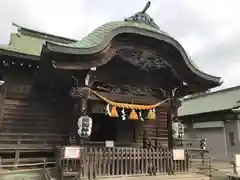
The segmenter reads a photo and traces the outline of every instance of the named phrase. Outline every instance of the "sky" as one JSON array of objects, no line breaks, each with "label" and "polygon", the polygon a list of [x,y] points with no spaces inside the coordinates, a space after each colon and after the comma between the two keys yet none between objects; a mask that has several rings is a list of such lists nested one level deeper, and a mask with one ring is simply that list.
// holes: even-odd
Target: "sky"
[{"label": "sky", "polygon": [[[155,21],[159,25],[160,29],[171,35],[181,43],[199,69],[212,75],[222,77],[224,84],[219,88],[225,88],[240,85],[240,22],[239,24],[240,13],[239,9],[240,5],[240,0],[151,0],[151,6],[147,12]],[[12,21],[24,27],[57,35],[76,39],[80,39],[85,36],[97,27],[109,21],[122,20],[143,9],[147,1],[145,0],[0,0],[0,44],[7,44],[12,30]]]}]

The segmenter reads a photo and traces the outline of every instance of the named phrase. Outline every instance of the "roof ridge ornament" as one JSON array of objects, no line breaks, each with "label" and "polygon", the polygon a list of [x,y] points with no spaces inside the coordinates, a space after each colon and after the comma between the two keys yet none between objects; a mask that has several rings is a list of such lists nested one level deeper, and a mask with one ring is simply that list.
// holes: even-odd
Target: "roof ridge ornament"
[{"label": "roof ridge ornament", "polygon": [[151,4],[151,3],[152,2],[148,1],[144,8],[141,12],[136,13],[132,16],[128,18],[125,18],[125,21],[133,21],[142,22],[151,26],[157,29],[159,29],[159,26],[154,22],[153,18],[150,17],[146,12],[149,8]]},{"label": "roof ridge ornament", "polygon": [[146,12],[149,8],[151,4],[151,3],[152,2],[148,1],[144,8],[141,12],[142,13],[146,13]]}]

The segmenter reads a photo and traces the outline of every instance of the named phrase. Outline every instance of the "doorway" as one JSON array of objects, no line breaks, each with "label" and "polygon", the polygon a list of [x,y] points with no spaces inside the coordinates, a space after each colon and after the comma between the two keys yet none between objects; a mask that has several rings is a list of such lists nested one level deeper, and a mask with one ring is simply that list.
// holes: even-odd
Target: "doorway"
[{"label": "doorway", "polygon": [[136,140],[135,135],[136,121],[128,120],[121,120],[117,118],[112,118],[103,114],[93,114],[92,117],[93,121],[92,132],[90,139],[92,141],[100,141],[104,142],[107,140],[113,141],[118,143],[119,144],[131,144],[135,142]]},{"label": "doorway", "polygon": [[103,114],[93,114],[92,118],[93,120],[92,132],[91,137],[90,136],[91,141],[103,141],[105,142],[107,140],[116,141],[116,137],[117,123],[116,123],[117,121],[113,118],[111,118]]}]

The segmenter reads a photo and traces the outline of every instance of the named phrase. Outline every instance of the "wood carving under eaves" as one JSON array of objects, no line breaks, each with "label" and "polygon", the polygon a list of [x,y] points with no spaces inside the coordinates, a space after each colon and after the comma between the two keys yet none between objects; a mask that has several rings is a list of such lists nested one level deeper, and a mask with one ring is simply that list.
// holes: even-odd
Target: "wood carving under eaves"
[{"label": "wood carving under eaves", "polygon": [[[108,84],[106,84],[98,82],[94,82],[92,87],[91,88],[99,92],[103,92],[117,94],[129,95],[133,97],[147,97],[151,96],[161,99],[167,98],[164,92],[163,91],[165,90],[150,89],[149,87],[143,88],[136,87],[130,86],[116,86]],[[83,96],[83,89],[84,91],[85,87],[73,87],[70,91],[69,93],[71,97],[76,98],[82,98]]]},{"label": "wood carving under eaves", "polygon": [[[150,5],[150,1],[142,12],[137,13],[133,16],[122,21],[116,21],[107,23],[101,26],[80,41],[66,46],[61,44],[50,42],[46,42],[45,47],[49,50],[45,53],[51,53],[53,59],[47,59],[54,64],[50,64],[56,69],[63,70],[74,70],[82,71],[90,69],[93,67],[103,67],[112,60],[115,55],[116,51],[120,50],[130,44],[138,48],[145,46],[157,53],[163,58],[156,57],[155,55],[148,56],[145,60],[146,62],[140,61],[144,58],[145,53],[139,55],[139,52],[131,52],[136,57],[141,57],[136,59],[143,68],[148,71],[150,70],[148,63],[149,61],[153,62],[152,68],[154,72],[154,77],[160,77],[159,74],[163,77],[175,76],[178,78],[173,78],[169,80],[169,84],[173,84],[174,87],[179,85],[179,80],[186,82],[188,86],[192,85],[188,91],[194,91],[201,86],[204,86],[204,89],[212,88],[222,84],[219,77],[212,76],[205,73],[196,68],[180,43],[166,33],[158,29],[152,18],[147,15],[146,11]],[[130,59],[126,53],[129,54],[123,49],[124,53],[120,53],[120,56],[126,61]],[[162,59],[166,59],[169,64],[165,63]],[[172,75],[169,73],[168,68],[172,71]],[[122,42],[122,38],[126,39],[126,41]],[[154,71],[157,67],[160,71]],[[159,87],[151,86],[155,88],[161,88]],[[168,67],[164,69],[161,67],[167,67]]]},{"label": "wood carving under eaves", "polygon": [[[118,87],[111,85],[105,85],[101,84],[94,86],[94,89],[99,91],[115,93],[120,94],[126,94],[130,95],[145,96],[147,94],[151,94],[152,92],[153,91],[149,88],[142,88],[132,87],[128,86]],[[83,97],[82,90],[85,88],[83,87],[74,87],[70,90],[69,94],[73,97],[79,97],[79,98]]]},{"label": "wood carving under eaves", "polygon": [[154,70],[156,70],[162,68],[171,67],[167,61],[161,56],[156,53],[151,51],[143,50],[137,48],[131,47],[133,48],[125,47],[127,48],[122,48],[116,51],[116,54],[120,56],[123,60],[125,60],[134,65],[136,65],[140,67],[141,69],[149,71]]},{"label": "wood carving under eaves", "polygon": [[79,61],[70,61],[69,59],[61,60],[58,57],[56,60],[52,60],[53,66],[53,67],[57,69],[78,70],[82,70],[89,69],[93,66],[98,67],[106,64],[117,56],[121,57],[123,61],[124,60],[144,70],[149,71],[155,70],[168,67],[172,69],[173,68],[166,59],[165,57],[154,50],[149,50],[145,47],[138,47],[131,45],[127,45],[121,44],[121,45],[114,47],[110,48],[103,53],[98,56],[94,57],[92,57],[91,61],[89,60],[83,61],[85,60]]}]

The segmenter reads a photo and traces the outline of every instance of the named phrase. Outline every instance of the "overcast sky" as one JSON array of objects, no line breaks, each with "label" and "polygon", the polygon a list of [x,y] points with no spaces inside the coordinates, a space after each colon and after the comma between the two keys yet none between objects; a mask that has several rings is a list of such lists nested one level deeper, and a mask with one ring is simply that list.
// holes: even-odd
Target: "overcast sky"
[{"label": "overcast sky", "polygon": [[[178,40],[190,55],[197,66],[205,72],[217,76],[221,76],[224,82],[222,88],[238,85],[240,85],[240,24],[239,20],[240,16],[240,0],[151,0],[152,4],[147,13],[152,16],[161,29],[167,32]],[[0,44],[8,43],[11,30],[11,24],[14,22],[25,27],[58,35],[71,38],[80,39],[95,28],[106,22],[116,20],[122,20],[126,17],[133,15],[134,13],[142,10],[147,0],[0,0]]]}]

